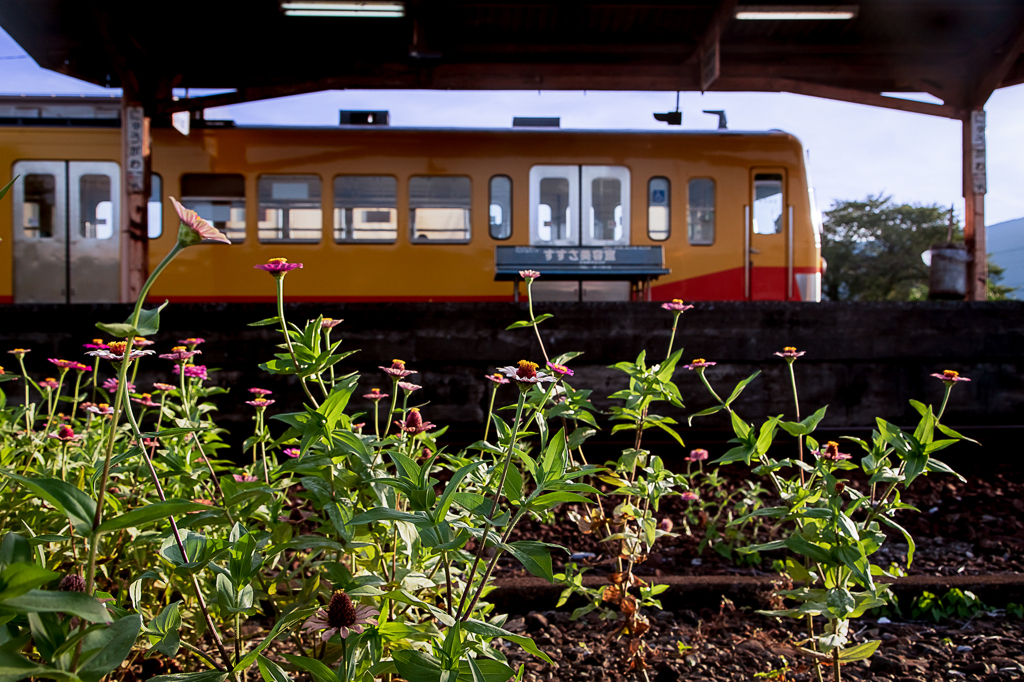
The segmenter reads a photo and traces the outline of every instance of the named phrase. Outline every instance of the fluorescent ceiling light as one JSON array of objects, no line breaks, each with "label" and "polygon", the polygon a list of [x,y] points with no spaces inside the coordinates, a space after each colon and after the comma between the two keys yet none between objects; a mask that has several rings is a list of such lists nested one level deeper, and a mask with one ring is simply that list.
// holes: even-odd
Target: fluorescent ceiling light
[{"label": "fluorescent ceiling light", "polygon": [[303,2],[286,0],[281,3],[281,8],[287,16],[322,17],[388,18],[399,18],[405,16],[405,3],[400,1],[364,0],[366,1],[307,0]]},{"label": "fluorescent ceiling light", "polygon": [[857,17],[859,7],[855,5],[833,5],[829,6],[795,5],[788,6],[780,5],[759,5],[755,6],[738,6],[734,12],[734,19],[741,20],[847,20]]}]

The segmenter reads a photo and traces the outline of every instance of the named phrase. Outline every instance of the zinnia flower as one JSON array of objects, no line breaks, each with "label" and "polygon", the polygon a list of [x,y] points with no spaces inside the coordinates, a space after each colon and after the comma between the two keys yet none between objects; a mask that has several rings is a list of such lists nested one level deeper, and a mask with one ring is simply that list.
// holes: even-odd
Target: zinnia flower
[{"label": "zinnia flower", "polygon": [[32,351],[30,349],[17,348],[7,351],[7,352],[14,355],[19,358],[23,357],[26,354]]},{"label": "zinnia flower", "polygon": [[494,383],[498,385],[507,384],[511,382],[500,373],[495,373],[493,374],[485,375],[485,378]]},{"label": "zinnia flower", "polygon": [[554,373],[563,376],[573,376],[575,372],[566,366],[548,362],[547,367]]},{"label": "zinnia flower", "polygon": [[254,268],[266,271],[278,278],[284,277],[291,270],[304,268],[302,263],[288,263],[286,258],[272,258],[265,264],[255,265]]},{"label": "zinnia flower", "polygon": [[418,408],[411,408],[408,413],[404,421],[399,420],[394,422],[403,432],[412,435],[417,435],[435,427],[434,424],[428,421],[424,422]]},{"label": "zinnia flower", "polygon": [[87,365],[77,362],[73,362],[71,368],[80,372],[93,371],[93,368]]},{"label": "zinnia flower", "polygon": [[246,401],[246,404],[256,407],[258,410],[262,410],[271,405],[277,401],[261,398],[257,398],[250,401]]},{"label": "zinnia flower", "polygon": [[[102,385],[103,389],[111,393],[116,391],[118,387],[119,381],[117,378],[108,378]],[[134,393],[136,390],[136,386],[129,381],[127,385],[129,393]]]},{"label": "zinnia flower", "polygon": [[688,492],[682,492],[680,496],[682,500],[687,501],[697,501],[700,497],[695,493],[687,491]]},{"label": "zinnia flower", "polygon": [[133,340],[133,346],[140,347],[144,347],[149,346],[154,344],[155,342],[152,341],[140,336],[136,336]]},{"label": "zinnia flower", "polygon": [[153,384],[154,391],[172,391],[176,389],[175,386],[164,383],[158,383]]},{"label": "zinnia flower", "polygon": [[541,275],[540,273],[534,270],[524,270],[519,272],[520,277],[526,280],[530,280],[535,279],[540,277]]},{"label": "zinnia flower", "polygon": [[283,451],[284,454],[291,458],[298,458],[301,452],[299,448],[285,448]]},{"label": "zinnia flower", "polygon": [[84,408],[93,414],[108,415],[113,414],[114,410],[111,406],[105,403],[95,404],[96,405],[91,404]]},{"label": "zinnia flower", "polygon": [[158,355],[160,358],[179,362],[183,362],[198,354],[203,352],[199,350],[189,350],[184,346],[177,346],[172,348],[172,352],[170,353]]},{"label": "zinnia flower", "polygon": [[517,382],[520,390],[528,390],[532,385],[544,382],[552,382],[556,380],[553,376],[537,371],[538,364],[525,360],[520,360],[516,366],[509,366],[498,368],[500,372],[504,373],[506,377]]},{"label": "zinnia flower", "polygon": [[379,388],[371,388],[369,394],[364,394],[363,397],[370,400],[377,401],[390,396],[388,394],[382,394]]},{"label": "zinnia flower", "polygon": [[[119,362],[123,361],[128,348],[127,342],[121,341],[116,341],[108,344],[106,348],[87,352],[87,355],[98,357],[109,360],[113,362]],[[130,359],[134,360],[145,356],[154,354],[155,352],[151,350],[130,350]]]},{"label": "zinnia flower", "polygon": [[331,329],[337,326],[343,322],[343,319],[336,319],[326,317],[322,318],[321,327],[323,329]]},{"label": "zinnia flower", "polygon": [[703,461],[708,459],[709,455],[708,451],[704,449],[698,448],[691,451],[686,458],[687,461],[695,462],[699,461]]},{"label": "zinnia flower", "polygon": [[263,397],[272,394],[272,391],[267,389],[259,388],[254,387],[247,390],[254,395],[258,397]]},{"label": "zinnia flower", "polygon": [[233,477],[236,482],[244,483],[255,482],[259,480],[257,477],[247,474],[234,474]]},{"label": "zinnia flower", "polygon": [[179,344],[192,347],[196,346],[200,344],[205,343],[205,339],[196,337],[190,337],[185,339],[179,340]]},{"label": "zinnia flower", "polygon": [[69,442],[81,439],[84,436],[76,435],[71,427],[67,425],[60,425],[56,431],[49,434],[50,438],[56,439],[62,442]]},{"label": "zinnia flower", "polygon": [[[204,365],[185,365],[185,377],[203,380],[207,380],[208,376],[207,367]],[[180,369],[181,365],[176,364],[172,369],[172,373],[180,376]]]},{"label": "zinnia flower", "polygon": [[839,444],[834,441],[828,441],[823,449],[819,451],[812,451],[812,453],[822,458],[832,461],[839,461],[852,459],[850,454],[838,452]]},{"label": "zinnia flower", "polygon": [[93,339],[91,343],[83,344],[83,347],[93,350],[103,350],[108,349],[108,345],[101,339]]},{"label": "zinnia flower", "polygon": [[180,220],[178,235],[178,245],[184,248],[200,243],[205,240],[221,242],[227,244],[232,243],[226,236],[195,212],[186,208],[173,197],[169,197]]},{"label": "zinnia flower", "polygon": [[59,385],[58,381],[54,378],[51,377],[39,382],[39,386],[52,390],[57,389]]},{"label": "zinnia flower", "polygon": [[958,382],[971,381],[971,379],[960,376],[958,371],[951,370],[944,370],[942,374],[932,374],[932,376],[941,380],[948,385],[952,385]]},{"label": "zinnia flower", "polygon": [[161,405],[158,403],[153,401],[151,394],[147,393],[143,393],[140,398],[132,398],[132,402],[133,401],[146,407],[158,407]]},{"label": "zinnia flower", "polygon": [[406,392],[411,393],[422,388],[422,386],[418,385],[408,382],[400,381],[397,386]]},{"label": "zinnia flower", "polygon": [[707,367],[716,365],[718,363],[708,361],[702,358],[698,358],[693,360],[691,364],[683,366],[685,369],[703,371],[703,369]]},{"label": "zinnia flower", "polygon": [[403,379],[417,372],[412,370],[405,369],[405,361],[398,359],[394,359],[390,367],[379,366],[383,371],[391,376],[399,379]]},{"label": "zinnia flower", "polygon": [[784,347],[783,351],[774,353],[774,355],[784,358],[787,362],[792,363],[797,358],[805,354],[805,352],[798,352],[796,348],[787,346],[788,347]]},{"label": "zinnia flower", "polygon": [[661,305],[663,309],[671,311],[675,313],[681,313],[693,308],[693,305],[686,305],[681,299],[674,299],[670,302],[666,302]]},{"label": "zinnia flower", "polygon": [[60,359],[51,358],[47,358],[49,362],[62,369],[72,369],[79,363]]},{"label": "zinnia flower", "polygon": [[322,641],[326,641],[336,633],[343,639],[347,638],[352,631],[359,635],[363,632],[363,626],[374,624],[375,617],[379,615],[379,611],[371,607],[353,603],[352,599],[344,592],[338,591],[333,594],[326,609],[321,609],[313,616],[306,620],[302,628],[309,631],[324,630],[321,636]]}]

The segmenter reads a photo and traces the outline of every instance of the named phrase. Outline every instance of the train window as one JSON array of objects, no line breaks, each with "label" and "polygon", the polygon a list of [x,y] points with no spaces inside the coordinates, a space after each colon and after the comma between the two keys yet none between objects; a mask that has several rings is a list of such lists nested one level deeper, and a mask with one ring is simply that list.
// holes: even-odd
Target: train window
[{"label": "train window", "polygon": [[246,229],[245,192],[245,177],[239,174],[194,173],[181,175],[181,202],[183,206],[196,212],[224,234],[234,243],[244,242]]},{"label": "train window", "polygon": [[571,217],[570,209],[569,180],[565,178],[549,177],[540,179],[540,201],[538,205],[538,238],[543,241],[562,240],[568,238],[568,229]]},{"label": "train window", "polygon": [[470,225],[471,181],[468,176],[412,176],[409,181],[410,215],[411,234],[413,242],[438,241],[469,241],[471,233]]},{"label": "train window", "polygon": [[754,185],[753,233],[758,234],[776,234],[782,232],[783,208],[783,199],[782,178],[781,174],[756,174]]},{"label": "train window", "polygon": [[336,176],[334,180],[334,219],[335,241],[340,242],[394,242],[397,237],[397,180],[390,176]]},{"label": "train window", "polygon": [[148,229],[147,231],[148,239],[155,239],[160,237],[162,233],[162,179],[160,175],[155,173],[151,175],[151,193],[147,205],[147,219]]},{"label": "train window", "polygon": [[670,189],[670,181],[663,177],[650,178],[648,192],[648,235],[651,240],[664,241],[670,236],[670,205],[669,201]]},{"label": "train window", "polygon": [[79,193],[80,237],[87,239],[106,240],[111,238],[114,234],[113,217],[113,205],[111,199],[111,181],[110,176],[102,174],[82,174],[79,180]]},{"label": "train window", "polygon": [[705,178],[698,178],[689,180],[688,187],[688,242],[693,245],[710,245],[714,243],[715,235],[715,183],[713,179]]},{"label": "train window", "polygon": [[621,203],[622,187],[619,179],[601,177],[592,179],[591,195],[592,199],[590,208],[591,230],[591,235],[594,240],[620,240],[622,233],[622,207]]},{"label": "train window", "polygon": [[492,238],[498,240],[510,239],[512,232],[512,182],[509,177],[502,175],[497,175],[490,178],[489,197],[489,231]]},{"label": "train window", "polygon": [[316,242],[320,240],[322,233],[321,183],[319,176],[293,175],[264,175],[258,179],[259,214],[258,233],[260,241]]},{"label": "train window", "polygon": [[26,174],[24,181],[24,191],[22,229],[25,237],[32,239],[48,239],[53,238],[56,197],[55,191],[56,183],[55,176],[48,174]]}]

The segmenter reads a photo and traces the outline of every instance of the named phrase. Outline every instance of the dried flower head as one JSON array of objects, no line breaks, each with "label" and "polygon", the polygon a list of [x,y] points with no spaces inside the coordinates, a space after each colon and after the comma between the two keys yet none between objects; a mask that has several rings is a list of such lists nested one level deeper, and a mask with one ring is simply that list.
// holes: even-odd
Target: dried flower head
[{"label": "dried flower head", "polygon": [[169,197],[180,220],[180,224],[177,239],[179,247],[186,247],[198,244],[205,240],[231,244],[230,240],[222,233],[194,211],[186,208],[173,197]]},{"label": "dried flower head", "polygon": [[62,577],[58,585],[58,591],[79,592],[86,592],[86,585],[84,580],[81,576],[72,573]]},{"label": "dried flower head", "polygon": [[288,263],[287,258],[272,258],[265,264],[254,265],[254,268],[263,270],[271,274],[276,278],[282,278],[290,271],[303,268],[303,263]]},{"label": "dried flower head", "polygon": [[685,304],[681,299],[674,299],[670,302],[662,303],[661,307],[666,310],[679,314],[693,308],[695,306]]},{"label": "dried flower head", "polygon": [[696,370],[701,372],[707,367],[713,366],[718,363],[709,361],[702,358],[698,358],[693,360],[691,364],[685,365],[684,368],[690,370]]},{"label": "dried flower head", "polygon": [[405,361],[398,359],[394,359],[390,367],[379,366],[380,369],[394,378],[403,379],[417,372],[412,370],[407,370],[405,367]]},{"label": "dried flower head", "polygon": [[330,601],[325,609],[321,609],[304,623],[302,629],[311,631],[324,630],[321,636],[322,641],[326,641],[336,633],[343,639],[347,638],[352,631],[358,634],[363,633],[363,625],[371,625],[379,614],[378,610],[371,607],[357,604],[344,592],[338,591],[333,594]]}]

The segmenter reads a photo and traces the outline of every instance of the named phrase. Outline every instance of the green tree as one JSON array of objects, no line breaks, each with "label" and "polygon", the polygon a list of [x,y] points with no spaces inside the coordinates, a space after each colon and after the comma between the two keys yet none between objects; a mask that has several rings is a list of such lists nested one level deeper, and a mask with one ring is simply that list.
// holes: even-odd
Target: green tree
[{"label": "green tree", "polygon": [[[951,210],[938,205],[919,205],[895,204],[889,196],[870,195],[863,201],[837,201],[824,215],[822,250],[827,266],[823,282],[823,296],[830,300],[924,300],[928,294],[928,269],[920,255],[933,246],[947,242]],[[959,221],[954,221],[953,240],[962,242],[962,228]]]},{"label": "green tree", "polygon": [[1012,295],[1018,288],[1000,284],[1005,275],[1005,269],[1000,266],[993,261],[991,254],[988,254],[987,300],[993,301],[998,300],[1017,300]]}]

